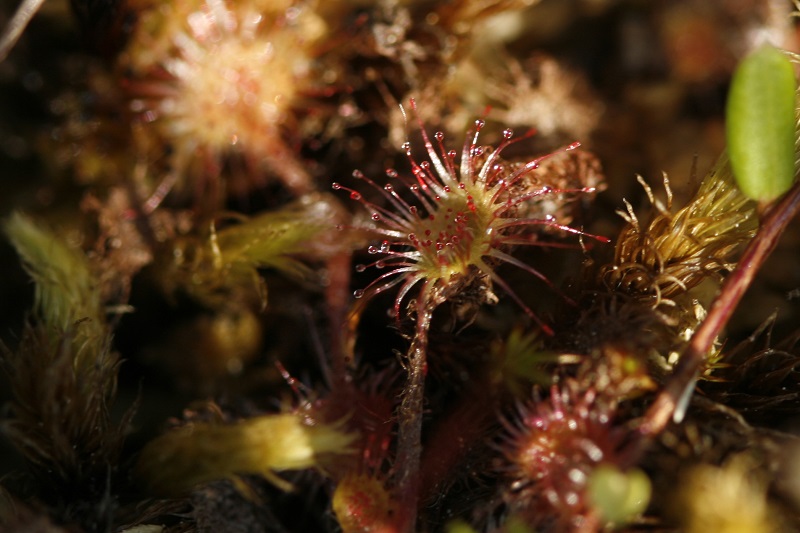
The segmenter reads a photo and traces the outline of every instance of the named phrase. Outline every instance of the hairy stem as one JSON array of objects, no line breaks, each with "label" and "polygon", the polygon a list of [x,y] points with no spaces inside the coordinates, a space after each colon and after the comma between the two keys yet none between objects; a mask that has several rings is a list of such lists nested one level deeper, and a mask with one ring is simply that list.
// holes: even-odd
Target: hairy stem
[{"label": "hairy stem", "polygon": [[670,380],[646,413],[642,424],[639,429],[640,434],[644,439],[640,448],[644,447],[648,439],[660,433],[672,418],[679,422],[683,414],[683,410],[691,395],[702,365],[717,336],[729,319],[760,268],[776,246],[781,234],[800,209],[800,182],[796,182],[792,188],[778,203],[767,209],[758,232],[749,244],[733,272],[727,277],[705,320],[697,330],[683,352]]},{"label": "hairy stem", "polygon": [[428,336],[433,312],[436,307],[432,300],[428,283],[423,288],[417,303],[417,311],[415,335],[408,353],[408,377],[399,412],[397,453],[395,465],[397,483],[396,487],[402,504],[400,531],[415,532],[420,479],[420,466],[422,447],[421,437],[424,402],[424,390],[427,362]]}]

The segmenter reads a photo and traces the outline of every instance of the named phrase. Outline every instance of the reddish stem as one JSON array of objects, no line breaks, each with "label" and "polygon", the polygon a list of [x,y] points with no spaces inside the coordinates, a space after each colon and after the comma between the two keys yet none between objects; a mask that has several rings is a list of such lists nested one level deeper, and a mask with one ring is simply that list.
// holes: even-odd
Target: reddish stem
[{"label": "reddish stem", "polygon": [[687,403],[703,363],[717,336],[729,319],[760,268],[776,246],[782,233],[800,209],[800,180],[792,188],[778,203],[767,209],[757,234],[749,244],[733,272],[726,279],[706,318],[697,330],[684,350],[670,380],[646,413],[639,431],[644,440],[639,446],[641,452],[649,439],[663,431],[670,419],[680,418],[682,409],[681,401]]},{"label": "reddish stem", "polygon": [[419,497],[422,424],[424,404],[424,388],[427,369],[427,358],[428,336],[433,312],[436,306],[432,301],[428,283],[423,288],[418,299],[415,335],[408,353],[408,376],[399,411],[397,453],[395,462],[396,482],[396,490],[399,495],[401,506],[399,530],[413,533],[416,529],[417,509]]},{"label": "reddish stem", "polygon": [[352,348],[350,344],[348,324],[347,309],[350,298],[350,282],[351,274],[350,270],[351,256],[350,252],[343,252],[329,258],[326,265],[328,270],[329,283],[325,290],[325,297],[327,305],[330,326],[331,344],[331,361],[332,373],[330,377],[332,387],[340,386],[347,381],[348,369],[352,363]]}]

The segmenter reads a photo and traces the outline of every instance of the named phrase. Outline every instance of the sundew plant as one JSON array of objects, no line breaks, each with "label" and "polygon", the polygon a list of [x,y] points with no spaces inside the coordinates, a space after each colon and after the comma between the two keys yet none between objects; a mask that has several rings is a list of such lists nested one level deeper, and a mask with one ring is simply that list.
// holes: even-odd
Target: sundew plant
[{"label": "sundew plant", "polygon": [[[537,178],[529,179],[546,155],[521,164],[501,160],[501,152],[510,145],[525,138],[513,139],[513,129],[504,129],[502,141],[496,149],[478,144],[480,130],[486,125],[480,118],[468,132],[458,162],[456,151],[445,148],[443,131],[434,134],[440,153],[435,148],[422,124],[420,128],[429,160],[417,163],[412,154],[410,141],[403,146],[411,164],[411,176],[402,176],[395,168],[385,171],[391,182],[381,187],[358,170],[352,175],[379,190],[387,201],[387,208],[365,200],[361,193],[333,182],[333,189],[349,190],[351,199],[361,202],[369,211],[374,224],[366,230],[384,238],[378,246],[369,246],[368,253],[385,256],[368,266],[386,270],[368,288],[355,291],[355,298],[368,297],[400,284],[393,310],[394,317],[399,316],[403,299],[420,283],[418,300],[438,303],[457,293],[460,288],[477,282],[486,285],[486,298],[493,299],[491,284],[499,284],[548,335],[553,333],[494,271],[496,263],[506,262],[522,268],[552,287],[545,276],[508,253],[513,246],[537,244],[537,234],[530,229],[545,226],[580,235],[587,235],[581,231],[558,223],[552,214],[542,213],[540,218],[518,214],[525,204],[547,195],[593,193],[596,189],[554,190],[548,185],[537,186]],[[579,147],[577,141],[564,149],[570,151]],[[411,194],[408,201],[399,193],[405,191]],[[606,243],[605,238],[591,236]]]},{"label": "sundew plant", "polygon": [[[445,148],[443,131],[433,134],[439,149],[438,153],[422,125],[420,129],[429,160],[417,162],[412,154],[410,142],[403,145],[411,165],[411,177],[404,177],[395,169],[386,170],[387,176],[411,194],[413,204],[405,200],[391,182],[382,188],[358,170],[353,175],[380,191],[389,204],[387,208],[365,200],[361,193],[334,182],[333,189],[349,190],[351,199],[361,202],[370,212],[370,218],[376,224],[368,230],[383,238],[379,247],[371,245],[367,252],[385,256],[368,266],[386,270],[369,287],[355,291],[355,298],[370,297],[401,283],[394,303],[393,316],[399,317],[403,300],[418,285],[415,312],[416,327],[411,347],[407,356],[408,380],[399,414],[398,461],[401,470],[400,487],[411,504],[415,505],[420,457],[424,380],[427,364],[428,334],[434,309],[440,304],[465,292],[476,295],[473,304],[497,303],[491,284],[498,285],[509,293],[546,334],[553,335],[553,330],[541,321],[494,270],[495,263],[506,262],[519,267],[552,286],[540,272],[515,258],[509,252],[512,245],[537,244],[537,235],[529,229],[544,226],[584,236],[581,231],[557,223],[552,215],[546,214],[541,218],[516,216],[524,203],[549,194],[592,193],[595,189],[555,190],[546,185],[539,186],[536,179],[526,181],[534,186],[522,187],[520,182],[534,172],[546,156],[516,165],[502,160],[501,152],[515,142],[511,128],[503,131],[503,140],[496,149],[479,145],[479,133],[486,123],[479,119],[468,133],[458,163],[457,152]],[[575,150],[579,145],[575,142],[565,150]],[[415,101],[411,100],[411,109],[416,110]]]},{"label": "sundew plant", "polygon": [[756,532],[800,531],[799,445],[800,396],[798,211],[796,61],[800,46],[792,2],[733,1],[373,0],[23,0],[0,6],[0,369],[0,532],[151,533],[223,532],[444,533]]}]

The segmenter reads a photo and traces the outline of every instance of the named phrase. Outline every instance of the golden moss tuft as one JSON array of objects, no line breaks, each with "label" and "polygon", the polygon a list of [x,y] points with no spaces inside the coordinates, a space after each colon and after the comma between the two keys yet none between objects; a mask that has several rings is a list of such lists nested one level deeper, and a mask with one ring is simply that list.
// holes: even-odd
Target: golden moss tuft
[{"label": "golden moss tuft", "polygon": [[357,437],[345,431],[341,422],[328,425],[310,423],[299,412],[271,415],[263,415],[227,425],[216,423],[191,422],[171,430],[147,444],[142,452],[137,465],[137,476],[152,490],[161,494],[180,494],[199,484],[223,478],[235,478],[241,474],[260,474],[282,489],[289,490],[291,485],[277,476],[275,472],[312,468],[325,469],[329,461],[337,461],[336,457],[353,453],[351,445]]},{"label": "golden moss tuft", "polygon": [[308,278],[311,271],[298,257],[321,261],[337,250],[329,232],[343,216],[337,202],[331,196],[316,194],[304,198],[275,211],[266,212],[250,218],[240,217],[217,231],[215,222],[210,223],[205,237],[189,237],[177,240],[171,252],[162,255],[160,266],[155,273],[159,282],[168,294],[180,290],[190,295],[203,304],[213,308],[250,303],[254,294],[259,296],[262,304],[266,304],[266,287],[258,273],[259,268],[273,268],[298,279]]},{"label": "golden moss tuft", "polygon": [[731,457],[723,466],[698,465],[689,470],[678,487],[676,515],[684,525],[686,533],[703,533],[712,531],[720,533],[776,533],[781,530],[774,511],[767,502],[767,487],[765,482],[753,468],[752,461],[745,455]]},{"label": "golden moss tuft", "polygon": [[723,156],[705,179],[689,203],[675,213],[671,213],[672,197],[666,175],[664,181],[667,192],[667,206],[655,200],[650,188],[640,179],[656,212],[652,221],[645,227],[641,225],[631,206],[627,203],[627,213],[620,213],[628,222],[617,241],[614,263],[606,267],[602,275],[605,283],[611,290],[649,301],[656,305],[687,291],[705,279],[735,267],[735,253],[754,236],[758,225],[755,203],[746,198],[734,184],[727,158]]}]

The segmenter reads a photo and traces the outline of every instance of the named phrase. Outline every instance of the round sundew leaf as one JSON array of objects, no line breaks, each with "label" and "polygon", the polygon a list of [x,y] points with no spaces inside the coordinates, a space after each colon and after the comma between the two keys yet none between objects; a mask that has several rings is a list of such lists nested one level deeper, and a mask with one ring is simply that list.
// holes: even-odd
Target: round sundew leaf
[{"label": "round sundew leaf", "polygon": [[763,45],[745,58],[737,68],[730,86],[726,111],[726,134],[730,163],[738,186],[746,196],[759,201],[771,201],[786,192],[794,182],[795,136],[795,95],[796,83],[793,67],[787,56],[771,45]]},{"label": "round sundew leaf", "polygon": [[604,464],[598,466],[589,477],[588,490],[589,499],[592,505],[606,521],[616,524],[622,524],[644,511],[649,503],[651,494],[651,486],[650,481],[646,474],[640,470],[634,469],[624,472],[612,465]]}]

